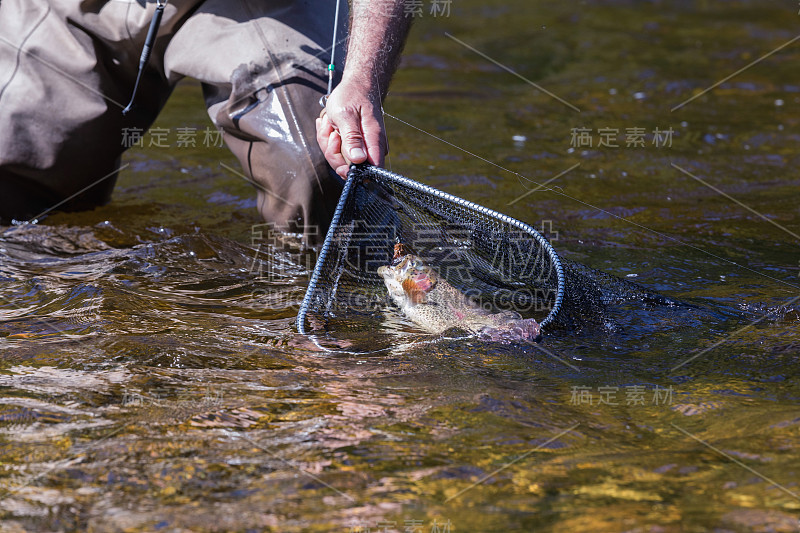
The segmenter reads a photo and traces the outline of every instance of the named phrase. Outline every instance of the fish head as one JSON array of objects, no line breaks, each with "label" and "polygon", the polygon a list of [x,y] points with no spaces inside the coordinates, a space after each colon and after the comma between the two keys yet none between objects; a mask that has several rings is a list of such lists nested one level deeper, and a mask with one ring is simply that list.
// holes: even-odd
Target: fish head
[{"label": "fish head", "polygon": [[391,265],[378,267],[378,274],[382,276],[390,296],[402,307],[406,305],[414,305],[425,302],[428,293],[436,286],[437,276],[434,270],[423,262],[418,256],[411,254],[403,256],[394,258]]}]

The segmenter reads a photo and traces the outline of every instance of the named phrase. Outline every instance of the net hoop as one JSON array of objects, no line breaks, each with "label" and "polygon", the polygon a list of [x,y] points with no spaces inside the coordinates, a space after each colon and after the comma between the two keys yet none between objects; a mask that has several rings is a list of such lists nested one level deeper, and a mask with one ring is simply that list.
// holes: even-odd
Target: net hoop
[{"label": "net hoop", "polygon": [[483,215],[497,219],[530,235],[547,253],[557,276],[557,291],[553,306],[548,314],[540,323],[542,330],[555,319],[562,306],[565,288],[565,277],[562,265],[559,257],[547,239],[531,226],[506,215],[384,169],[369,165],[351,165],[345,184],[333,215],[331,223],[322,246],[296,319],[296,326],[299,334],[306,334],[307,316],[311,301],[320,279],[322,268],[330,249],[335,233],[339,226],[343,211],[356,182],[368,177],[384,182],[395,183],[422,193],[437,197]]}]

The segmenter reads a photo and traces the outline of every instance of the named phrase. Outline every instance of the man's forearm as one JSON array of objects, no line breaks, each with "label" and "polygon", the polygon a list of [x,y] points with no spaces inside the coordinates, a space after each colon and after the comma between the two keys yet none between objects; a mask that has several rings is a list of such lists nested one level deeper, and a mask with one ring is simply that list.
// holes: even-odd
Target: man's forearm
[{"label": "man's forearm", "polygon": [[350,28],[343,82],[352,83],[368,90],[370,95],[379,97],[381,101],[385,98],[391,78],[398,65],[401,53],[411,25],[412,17],[405,16],[404,7],[404,0],[352,0]]},{"label": "man's forearm", "polygon": [[373,165],[382,166],[388,148],[381,107],[381,103],[386,96],[391,78],[396,68],[411,25],[411,17],[405,17],[404,0],[352,0],[350,33],[342,81],[332,92],[327,101],[326,107],[316,124],[318,143],[328,162],[342,178],[346,177],[350,162],[359,163],[366,161]]}]

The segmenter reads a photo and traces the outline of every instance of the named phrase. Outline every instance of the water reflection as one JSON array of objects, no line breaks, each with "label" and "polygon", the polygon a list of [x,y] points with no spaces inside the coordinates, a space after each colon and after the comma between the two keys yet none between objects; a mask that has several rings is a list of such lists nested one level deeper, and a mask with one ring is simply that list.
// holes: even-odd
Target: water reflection
[{"label": "water reflection", "polygon": [[[387,529],[450,523],[456,531],[795,531],[797,511],[798,397],[796,240],[672,168],[672,161],[792,229],[796,185],[784,170],[796,157],[792,48],[672,115],[668,108],[779,42],[786,32],[784,7],[749,2],[675,6],[590,2],[581,8],[518,2],[491,8],[469,1],[450,20],[420,21],[389,112],[533,179],[545,180],[580,160],[581,167],[557,181],[566,194],[630,220],[631,224],[555,194],[538,194],[505,209],[529,185],[390,121],[393,169],[534,224],[549,220],[564,256],[647,286],[693,306],[676,308],[621,304],[601,327],[549,335],[542,346],[576,368],[532,347],[492,344],[461,338],[430,339],[390,309],[363,322],[342,322],[313,336],[298,336],[291,326],[308,277],[307,267],[253,245],[255,213],[240,208],[254,195],[247,184],[219,169],[219,153],[142,151],[129,154],[133,171],[122,176],[112,204],[87,213],[55,214],[38,225],[2,229],[0,236],[0,493],[0,519],[12,530],[328,531],[395,522]],[[671,126],[677,131],[672,151],[609,149],[568,152],[571,128]],[[446,29],[582,107],[580,117],[550,106],[548,98],[474,58],[439,34]],[[164,127],[205,120],[198,87],[182,86],[173,105],[197,101],[197,116],[170,107],[161,119]],[[280,266],[281,277],[261,275],[268,266]],[[508,39],[485,25],[502,24]]]}]

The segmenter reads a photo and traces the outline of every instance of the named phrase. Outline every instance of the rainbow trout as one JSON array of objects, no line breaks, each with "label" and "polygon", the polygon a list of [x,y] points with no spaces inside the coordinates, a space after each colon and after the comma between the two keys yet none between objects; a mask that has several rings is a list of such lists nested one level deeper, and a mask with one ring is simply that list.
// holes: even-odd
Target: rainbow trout
[{"label": "rainbow trout", "polygon": [[395,246],[395,254],[391,265],[379,267],[377,273],[382,276],[390,296],[407,317],[423,329],[431,333],[441,333],[450,328],[460,328],[485,339],[504,341],[538,341],[540,337],[540,327],[534,319],[523,319],[518,313],[511,311],[491,313],[481,307],[445,280],[413,253],[408,253],[401,243]]}]

